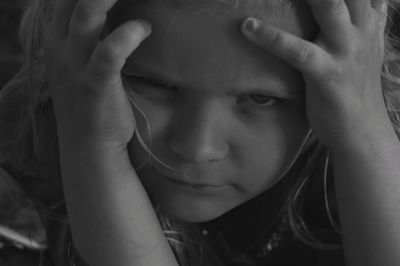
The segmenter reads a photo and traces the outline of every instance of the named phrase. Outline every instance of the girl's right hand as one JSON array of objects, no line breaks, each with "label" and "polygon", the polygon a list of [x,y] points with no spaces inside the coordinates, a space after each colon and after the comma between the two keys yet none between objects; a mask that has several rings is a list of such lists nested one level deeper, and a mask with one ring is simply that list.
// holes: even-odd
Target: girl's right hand
[{"label": "girl's right hand", "polygon": [[125,150],[127,144],[133,136],[135,128],[135,121],[131,107],[124,91],[120,73],[126,59],[151,32],[151,25],[143,20],[129,21],[123,24],[100,41],[100,36],[105,25],[107,13],[117,0],[57,0],[54,9],[54,18],[51,30],[50,40],[50,87],[57,124],[60,146],[74,144],[90,145],[99,150]]},{"label": "girl's right hand", "polygon": [[57,125],[60,153],[60,165],[69,223],[74,244],[81,255],[91,265],[138,265],[138,260],[140,265],[178,265],[163,233],[152,205],[147,194],[130,162],[127,145],[134,135],[135,121],[129,101],[125,93],[120,73],[126,59],[152,31],[150,25],[140,20],[126,22],[117,28],[102,40],[99,39],[106,21],[107,13],[117,0],[56,0],[51,31],[48,37],[50,62],[50,88]]}]

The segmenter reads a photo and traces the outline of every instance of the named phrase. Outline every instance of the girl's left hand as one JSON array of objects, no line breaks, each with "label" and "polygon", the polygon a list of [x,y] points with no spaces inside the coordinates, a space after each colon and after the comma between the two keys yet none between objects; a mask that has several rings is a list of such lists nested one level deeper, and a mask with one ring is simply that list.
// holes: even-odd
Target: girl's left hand
[{"label": "girl's left hand", "polygon": [[387,5],[385,0],[305,0],[311,8],[321,32],[313,43],[253,18],[245,19],[242,25],[242,30],[245,37],[291,65],[302,72],[306,86],[305,90],[306,98],[306,113],[311,126],[323,143],[332,148],[347,140],[351,141],[358,137],[359,132],[364,132],[370,129],[382,127],[382,121],[388,122],[386,110],[381,87],[381,71],[384,53],[384,32],[386,20],[385,12]]}]

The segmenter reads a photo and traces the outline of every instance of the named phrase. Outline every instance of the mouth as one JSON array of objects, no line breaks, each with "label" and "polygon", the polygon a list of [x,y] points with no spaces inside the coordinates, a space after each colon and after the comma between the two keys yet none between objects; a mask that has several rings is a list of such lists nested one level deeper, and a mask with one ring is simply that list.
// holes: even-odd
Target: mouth
[{"label": "mouth", "polygon": [[153,167],[151,167],[154,171],[166,180],[171,183],[179,187],[187,188],[200,191],[213,190],[217,190],[228,186],[225,185],[217,185],[205,183],[190,182],[178,177],[179,176],[172,176],[165,174]]}]

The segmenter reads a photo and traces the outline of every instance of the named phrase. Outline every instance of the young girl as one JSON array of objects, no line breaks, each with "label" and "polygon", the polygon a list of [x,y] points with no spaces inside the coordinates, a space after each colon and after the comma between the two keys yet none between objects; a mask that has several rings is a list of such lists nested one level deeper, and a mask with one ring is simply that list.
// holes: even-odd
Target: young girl
[{"label": "young girl", "polygon": [[[22,24],[22,41],[25,51],[25,64],[19,73],[1,92],[1,204],[2,265],[22,265],[24,259],[34,265],[305,265],[397,265],[400,260],[400,174],[399,111],[399,56],[390,34],[391,18],[397,2],[386,0],[250,0],[246,1],[196,0],[33,0],[27,8]],[[31,250],[41,250],[39,262]],[[26,248],[20,252],[15,246]]]}]

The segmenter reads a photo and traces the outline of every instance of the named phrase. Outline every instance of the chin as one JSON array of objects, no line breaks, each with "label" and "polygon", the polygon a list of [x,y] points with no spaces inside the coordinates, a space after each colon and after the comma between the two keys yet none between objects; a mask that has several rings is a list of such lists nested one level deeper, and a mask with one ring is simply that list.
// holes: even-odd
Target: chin
[{"label": "chin", "polygon": [[224,214],[235,207],[236,207],[236,203],[233,207],[232,205],[228,206],[225,204],[221,204],[218,202],[208,202],[188,200],[184,201],[165,200],[159,200],[158,201],[161,212],[167,216],[178,221],[192,223],[197,223],[206,222],[215,219]]},{"label": "chin", "polygon": [[202,188],[183,185],[156,174],[150,173],[142,173],[141,179],[147,191],[151,196],[155,204],[159,207],[161,212],[167,216],[182,222],[197,223],[209,221],[214,219],[224,214],[239,205],[245,200],[244,195],[233,186],[229,185],[212,188]]}]

